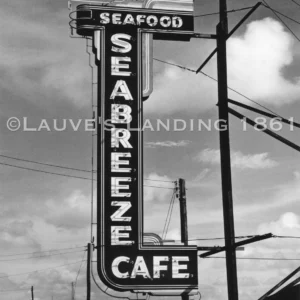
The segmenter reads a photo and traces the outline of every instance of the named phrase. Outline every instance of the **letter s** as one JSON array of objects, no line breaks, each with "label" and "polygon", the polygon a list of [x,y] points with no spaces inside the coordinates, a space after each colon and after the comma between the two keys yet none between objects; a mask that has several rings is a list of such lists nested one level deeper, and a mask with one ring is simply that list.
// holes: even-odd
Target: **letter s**
[{"label": "letter s", "polygon": [[129,42],[121,40],[122,39],[130,40],[131,38],[131,36],[127,34],[126,34],[116,33],[118,34],[114,34],[111,38],[112,43],[117,46],[122,47],[120,48],[119,48],[112,46],[112,51],[119,53],[128,53],[132,49],[132,45]]}]

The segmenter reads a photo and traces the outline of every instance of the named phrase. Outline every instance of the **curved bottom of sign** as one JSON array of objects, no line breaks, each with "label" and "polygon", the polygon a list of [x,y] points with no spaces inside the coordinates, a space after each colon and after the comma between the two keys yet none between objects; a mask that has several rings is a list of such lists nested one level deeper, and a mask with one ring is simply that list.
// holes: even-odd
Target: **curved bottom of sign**
[{"label": "curved bottom of sign", "polygon": [[[95,283],[100,290],[107,295],[112,297],[119,298],[123,298],[135,300],[137,299],[141,300],[145,300],[149,298],[149,296],[179,296],[183,294],[194,297],[194,300],[201,298],[196,296],[199,295],[199,291],[196,289],[169,290],[143,290],[135,291],[137,290],[122,292],[113,290],[103,283],[100,279],[97,270],[97,262],[93,258],[93,250],[91,256],[91,271],[92,277]],[[193,300],[193,298],[190,299]]]},{"label": "curved bottom of sign", "polygon": [[141,300],[145,300],[149,297],[147,293],[133,292],[128,291],[126,292],[122,292],[116,291],[112,289],[107,286],[101,281],[97,272],[97,264],[92,258],[91,268],[91,272],[93,280],[98,288],[104,293],[109,296],[117,298],[123,298],[129,299],[136,300],[137,298]]}]

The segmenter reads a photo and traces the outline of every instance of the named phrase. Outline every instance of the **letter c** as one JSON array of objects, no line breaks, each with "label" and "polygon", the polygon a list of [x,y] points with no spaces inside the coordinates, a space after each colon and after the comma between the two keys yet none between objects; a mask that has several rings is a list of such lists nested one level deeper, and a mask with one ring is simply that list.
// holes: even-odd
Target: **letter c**
[{"label": "letter c", "polygon": [[124,256],[120,256],[120,257],[115,258],[112,263],[112,271],[114,275],[118,278],[124,279],[125,278],[129,278],[129,274],[128,272],[124,273],[121,273],[119,270],[119,265],[122,261],[123,262],[129,263],[130,261],[129,257]]}]

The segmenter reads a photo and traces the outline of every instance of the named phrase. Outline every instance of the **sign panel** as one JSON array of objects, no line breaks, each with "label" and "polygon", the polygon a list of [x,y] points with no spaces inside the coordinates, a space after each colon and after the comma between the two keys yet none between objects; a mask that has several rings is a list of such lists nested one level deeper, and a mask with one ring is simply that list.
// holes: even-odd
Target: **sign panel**
[{"label": "sign panel", "polygon": [[111,289],[121,291],[177,290],[187,292],[197,288],[198,284],[197,273],[197,246],[171,246],[151,245],[143,243],[143,150],[142,59],[142,36],[146,33],[153,33],[155,38],[163,39],[186,40],[193,31],[193,19],[191,14],[187,12],[176,12],[167,10],[120,8],[90,5],[78,5],[77,10],[77,33],[85,36],[90,35],[98,38],[93,42],[100,47],[100,56],[97,61],[98,69],[98,116],[102,122],[98,124],[98,176],[97,189],[98,215],[97,253],[98,271],[100,279]]}]

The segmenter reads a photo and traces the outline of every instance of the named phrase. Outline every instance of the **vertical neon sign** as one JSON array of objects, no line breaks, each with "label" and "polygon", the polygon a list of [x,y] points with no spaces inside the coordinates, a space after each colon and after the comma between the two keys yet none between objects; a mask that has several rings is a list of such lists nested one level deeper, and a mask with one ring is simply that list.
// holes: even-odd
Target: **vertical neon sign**
[{"label": "vertical neon sign", "polygon": [[[105,285],[114,290],[121,291],[178,290],[178,294],[196,289],[198,285],[197,268],[197,246],[151,246],[143,244],[143,135],[142,131],[143,123],[142,43],[144,34],[151,33],[155,39],[189,40],[189,36],[193,33],[193,18],[192,13],[158,9],[115,7],[87,4],[77,5],[77,34],[85,36],[94,36],[94,42],[100,50],[100,57],[96,55],[98,68],[98,116],[102,121],[98,126],[98,148],[97,217],[97,251],[98,273],[101,280]],[[164,4],[168,1],[156,1]]]}]

